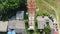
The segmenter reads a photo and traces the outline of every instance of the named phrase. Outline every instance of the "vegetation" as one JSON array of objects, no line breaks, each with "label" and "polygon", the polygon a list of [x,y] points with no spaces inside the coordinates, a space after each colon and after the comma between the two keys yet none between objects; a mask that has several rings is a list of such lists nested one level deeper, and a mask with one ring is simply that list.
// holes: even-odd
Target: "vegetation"
[{"label": "vegetation", "polygon": [[38,30],[37,23],[37,19],[35,15],[34,21],[35,25],[34,28],[34,34],[38,34]]},{"label": "vegetation", "polygon": [[51,29],[49,24],[48,21],[46,25],[47,25],[45,28],[45,34],[51,34],[50,31],[51,33]]},{"label": "vegetation", "polygon": [[0,20],[7,20],[12,16],[16,14],[16,11],[23,10],[27,9],[26,8],[26,1],[28,0],[0,0],[0,15],[2,15],[2,19]]},{"label": "vegetation", "polygon": [[50,9],[50,7],[46,5],[43,1],[47,1],[45,2],[49,1],[51,3],[52,2],[53,5],[55,3],[53,2],[50,0],[51,1],[48,0],[37,0],[37,9],[39,9],[38,13],[40,13],[51,14],[56,15],[54,10]]},{"label": "vegetation", "polygon": [[50,16],[50,14],[49,13],[37,12],[36,14],[36,18],[38,16]]},{"label": "vegetation", "polygon": [[0,14],[3,13],[1,14],[7,13],[7,10],[11,8],[12,9],[18,8],[20,3],[19,4],[19,0],[0,0]]},{"label": "vegetation", "polygon": [[[37,0],[37,10],[39,8],[39,12],[41,12],[41,13],[44,12],[44,13],[50,13],[50,14],[53,14],[56,17],[56,13],[57,13],[58,17],[60,17],[60,4],[59,3],[60,3],[60,1],[59,0]],[[50,8],[49,6],[47,6],[47,4],[45,4],[43,1],[44,1],[50,5],[56,10],[56,13],[55,12],[53,9]],[[59,26],[60,26],[60,21],[59,21]],[[59,20],[60,20],[60,19]]]},{"label": "vegetation", "polygon": [[49,16],[51,15],[47,13],[43,13],[37,12],[35,16],[35,21],[34,19],[35,23],[35,31],[34,29],[35,32],[33,33],[38,34],[43,34],[41,33],[45,32],[45,34],[50,34],[50,30],[51,32],[50,28],[51,30],[49,23],[47,23],[47,27],[46,25],[45,29],[41,30],[43,29],[38,30],[37,23],[37,16]]}]

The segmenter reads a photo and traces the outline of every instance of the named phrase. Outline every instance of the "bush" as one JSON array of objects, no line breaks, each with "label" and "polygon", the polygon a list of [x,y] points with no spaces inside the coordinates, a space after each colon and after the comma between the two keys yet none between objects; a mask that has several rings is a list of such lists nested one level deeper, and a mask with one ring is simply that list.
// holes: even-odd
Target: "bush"
[{"label": "bush", "polygon": [[37,11],[36,16],[49,16],[51,14],[48,13],[38,12]]},{"label": "bush", "polygon": [[45,34],[50,34],[51,30],[50,25],[48,23],[47,26],[45,28]]},{"label": "bush", "polygon": [[[26,9],[26,0],[0,0],[0,15],[2,15],[2,20],[8,20],[11,16],[16,15],[16,11],[23,10]],[[21,7],[23,7],[21,8]],[[23,9],[22,9],[23,8]]]}]

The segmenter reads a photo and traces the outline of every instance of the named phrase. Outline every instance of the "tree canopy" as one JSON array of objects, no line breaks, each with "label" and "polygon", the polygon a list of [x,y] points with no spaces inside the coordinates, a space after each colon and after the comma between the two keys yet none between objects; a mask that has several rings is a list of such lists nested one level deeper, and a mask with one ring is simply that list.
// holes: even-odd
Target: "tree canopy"
[{"label": "tree canopy", "polygon": [[19,7],[20,3],[19,1],[21,0],[0,0],[0,14],[6,13],[9,8],[14,9]]},{"label": "tree canopy", "polygon": [[45,34],[50,34],[51,30],[49,23],[48,21],[46,25],[47,25],[45,28]]},{"label": "tree canopy", "polygon": [[[3,17],[6,17],[2,19],[5,19],[11,16],[11,15],[14,15],[12,13],[14,13],[21,5],[23,6],[23,4],[25,4],[26,3],[26,0],[0,0],[0,15],[3,15]],[[9,14],[8,16],[7,14]],[[11,13],[11,12],[13,12]],[[23,7],[22,7],[23,8]],[[19,10],[20,10],[20,9]],[[10,12],[10,13],[9,12]],[[6,15],[6,16],[5,16]]]}]

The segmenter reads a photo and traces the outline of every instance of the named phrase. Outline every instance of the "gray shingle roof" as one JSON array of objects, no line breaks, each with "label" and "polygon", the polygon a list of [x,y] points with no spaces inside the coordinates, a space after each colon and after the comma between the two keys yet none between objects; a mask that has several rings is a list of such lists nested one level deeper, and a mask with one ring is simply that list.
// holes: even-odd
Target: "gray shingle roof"
[{"label": "gray shingle roof", "polygon": [[52,20],[50,20],[46,15],[44,18],[46,22],[49,22],[50,27],[53,28],[53,24]]},{"label": "gray shingle roof", "polygon": [[25,29],[25,24],[24,20],[10,20],[8,24],[8,28],[11,29]]},{"label": "gray shingle roof", "polygon": [[25,24],[24,20],[10,20],[8,24],[8,29],[15,29],[16,33],[28,34],[27,33],[25,28]]},{"label": "gray shingle roof", "polygon": [[37,18],[38,22],[38,29],[44,29],[45,26],[43,25],[45,25],[45,21],[42,17],[38,16]]},{"label": "gray shingle roof", "polygon": [[4,21],[0,21],[0,32],[6,32],[7,31],[8,21],[2,22]]},{"label": "gray shingle roof", "polygon": [[16,19],[24,19],[24,11],[17,11],[16,15]]},{"label": "gray shingle roof", "polygon": [[16,33],[27,34],[26,30],[24,29],[15,29]]}]

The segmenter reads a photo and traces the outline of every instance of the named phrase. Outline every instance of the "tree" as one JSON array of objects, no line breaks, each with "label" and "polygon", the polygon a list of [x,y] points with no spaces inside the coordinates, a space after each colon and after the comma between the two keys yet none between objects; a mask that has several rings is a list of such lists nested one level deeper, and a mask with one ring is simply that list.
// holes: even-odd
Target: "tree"
[{"label": "tree", "polygon": [[47,21],[47,26],[45,28],[45,34],[50,34],[51,29],[49,23]]},{"label": "tree", "polygon": [[[9,15],[12,16],[13,13],[11,13],[11,12],[16,12],[17,10],[21,5],[23,3],[24,5],[26,1],[26,0],[0,0],[0,15],[3,15],[4,16],[3,19],[9,18]],[[4,15],[6,15],[6,17]],[[10,13],[9,13],[10,12]]]},{"label": "tree", "polygon": [[9,9],[7,8],[15,9],[13,8],[18,8],[20,3],[19,0],[0,0],[0,14],[3,13],[7,12],[5,11]]}]

